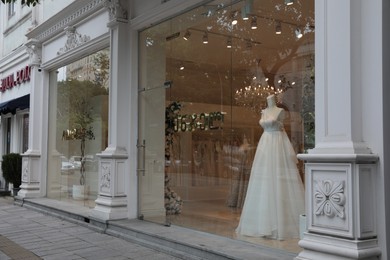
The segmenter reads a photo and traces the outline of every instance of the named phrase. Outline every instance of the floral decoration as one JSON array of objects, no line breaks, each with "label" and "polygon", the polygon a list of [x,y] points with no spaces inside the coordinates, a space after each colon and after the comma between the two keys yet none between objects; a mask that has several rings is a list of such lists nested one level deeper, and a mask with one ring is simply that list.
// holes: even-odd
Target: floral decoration
[{"label": "floral decoration", "polygon": [[174,101],[166,107],[165,114],[165,137],[166,141],[165,150],[165,157],[166,161],[169,161],[171,156],[170,151],[171,146],[173,143],[173,139],[175,132],[174,128],[175,124],[175,118],[180,110],[182,106],[179,101]]},{"label": "floral decoration", "polygon": [[[174,129],[175,123],[174,121],[176,117],[182,106],[179,101],[174,101],[166,107],[165,114],[165,153],[166,167],[169,167],[170,163],[171,152],[171,147],[174,141],[175,130]],[[166,214],[169,215],[176,214],[180,214],[182,209],[183,201],[179,195],[175,191],[171,189],[170,184],[170,178],[165,171],[165,188],[164,195]]]},{"label": "floral decoration", "polygon": [[345,216],[344,212],[345,208],[344,206],[346,201],[346,197],[344,193],[344,181],[336,182],[329,180],[320,181],[316,182],[314,197],[315,198],[316,206],[315,215],[325,215],[332,218],[335,216],[337,216],[343,219]]}]

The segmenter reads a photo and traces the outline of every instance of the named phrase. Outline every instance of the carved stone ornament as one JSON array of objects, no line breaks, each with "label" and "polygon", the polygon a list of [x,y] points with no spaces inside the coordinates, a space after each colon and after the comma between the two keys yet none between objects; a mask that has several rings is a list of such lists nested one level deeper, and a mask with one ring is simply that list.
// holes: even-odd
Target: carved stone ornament
[{"label": "carved stone ornament", "polygon": [[66,27],[64,30],[66,31],[66,35],[67,39],[64,47],[61,48],[57,53],[57,55],[59,55],[67,52],[89,41],[90,39],[90,37],[85,35],[82,35],[77,32],[75,27]]},{"label": "carved stone ornament", "polygon": [[27,182],[28,180],[29,171],[28,168],[28,160],[23,160],[22,171],[23,172],[22,175],[22,181]]},{"label": "carved stone ornament", "polygon": [[110,169],[110,165],[103,165],[102,163],[101,168],[101,181],[100,190],[103,191],[103,189],[110,189],[110,180],[111,176]]},{"label": "carved stone ornament", "polygon": [[104,5],[109,11],[109,17],[110,21],[115,20],[127,21],[128,19],[128,14],[126,9],[124,9],[120,2],[120,0],[106,0],[104,4]]},{"label": "carved stone ornament", "polygon": [[315,186],[314,199],[316,204],[315,207],[315,215],[325,215],[331,218],[336,216],[345,219],[345,208],[344,206],[346,201],[346,197],[344,193],[344,181],[336,182],[329,180],[325,180],[321,181],[317,181]]},{"label": "carved stone ornament", "polygon": [[32,40],[26,43],[26,51],[29,55],[29,62],[31,66],[36,65],[40,65],[41,63],[41,55],[42,51],[41,48],[41,44],[36,41]]}]

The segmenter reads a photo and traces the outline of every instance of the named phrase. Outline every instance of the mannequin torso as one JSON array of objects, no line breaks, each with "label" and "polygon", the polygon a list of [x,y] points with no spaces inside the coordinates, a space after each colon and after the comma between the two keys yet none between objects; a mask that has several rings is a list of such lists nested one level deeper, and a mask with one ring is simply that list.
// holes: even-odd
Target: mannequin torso
[{"label": "mannequin torso", "polygon": [[283,109],[276,106],[276,104],[275,95],[271,95],[267,97],[267,108],[265,108],[262,112],[262,116],[260,121],[260,125],[265,129],[272,125],[271,129],[275,130],[276,129],[283,129],[283,125],[282,125],[284,117],[284,111]]}]

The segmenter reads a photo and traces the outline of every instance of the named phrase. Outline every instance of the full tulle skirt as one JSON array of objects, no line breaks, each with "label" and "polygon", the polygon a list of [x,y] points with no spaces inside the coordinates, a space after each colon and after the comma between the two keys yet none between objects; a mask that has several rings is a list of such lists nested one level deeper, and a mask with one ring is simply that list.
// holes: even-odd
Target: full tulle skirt
[{"label": "full tulle skirt", "polygon": [[236,230],[237,234],[256,237],[267,237],[275,239],[299,238],[299,215],[304,213],[304,188],[296,164],[297,162],[296,155],[286,134],[284,131],[272,131],[270,132],[264,132],[260,139],[252,166],[251,173],[246,196],[239,224]]}]

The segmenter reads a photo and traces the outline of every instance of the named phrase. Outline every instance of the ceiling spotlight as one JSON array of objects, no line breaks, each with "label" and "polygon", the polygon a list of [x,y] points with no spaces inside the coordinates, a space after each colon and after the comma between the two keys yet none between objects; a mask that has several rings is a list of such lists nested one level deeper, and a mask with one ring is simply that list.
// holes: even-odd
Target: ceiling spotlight
[{"label": "ceiling spotlight", "polygon": [[180,70],[184,70],[184,68],[185,68],[183,64],[181,64],[179,68]]},{"label": "ceiling spotlight", "polygon": [[191,35],[190,31],[188,30],[186,30],[185,35],[184,34],[183,39],[187,41]]},{"label": "ceiling spotlight", "polygon": [[205,17],[210,17],[214,15],[215,14],[215,10],[209,9],[205,15],[207,16]]},{"label": "ceiling spotlight", "polygon": [[248,14],[246,6],[243,6],[241,9],[241,14],[242,20],[249,20]]},{"label": "ceiling spotlight", "polygon": [[208,34],[206,31],[203,36],[203,44],[208,44]]},{"label": "ceiling spotlight", "polygon": [[295,31],[296,38],[298,39],[302,38],[303,35],[300,28],[298,26]]},{"label": "ceiling spotlight", "polygon": [[281,24],[280,21],[277,21],[276,23],[275,30],[275,34],[280,35],[282,32],[281,28]]},{"label": "ceiling spotlight", "polygon": [[294,2],[294,0],[285,0],[285,4],[288,5],[292,5]]},{"label": "ceiling spotlight", "polygon": [[249,14],[252,13],[253,7],[253,1],[255,0],[245,0],[245,4],[242,8],[241,11],[241,15],[243,20],[249,20]]},{"label": "ceiling spotlight", "polygon": [[231,15],[232,19],[232,25],[236,25],[238,23],[237,16],[237,11],[233,11]]},{"label": "ceiling spotlight", "polygon": [[257,29],[257,19],[254,15],[252,18],[251,25],[251,29]]},{"label": "ceiling spotlight", "polygon": [[232,38],[230,37],[228,37],[227,42],[227,48],[232,48]]}]

